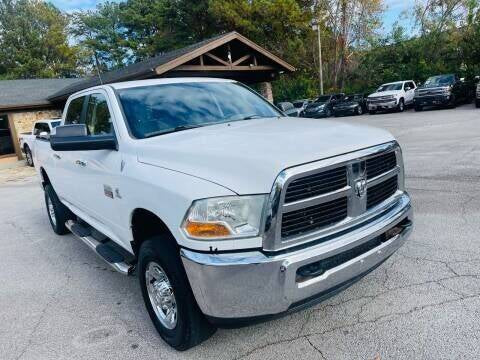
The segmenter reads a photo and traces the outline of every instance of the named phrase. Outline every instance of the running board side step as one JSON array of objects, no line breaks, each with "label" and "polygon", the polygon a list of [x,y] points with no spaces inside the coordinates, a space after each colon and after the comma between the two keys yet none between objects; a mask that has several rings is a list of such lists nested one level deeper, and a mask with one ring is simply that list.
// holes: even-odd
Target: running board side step
[{"label": "running board side step", "polygon": [[90,230],[72,220],[68,220],[65,225],[71,232],[74,235],[81,240],[103,260],[115,270],[124,275],[130,275],[135,271],[135,266],[129,264],[124,261],[124,257],[114,249],[104,243],[100,242],[92,236]]}]

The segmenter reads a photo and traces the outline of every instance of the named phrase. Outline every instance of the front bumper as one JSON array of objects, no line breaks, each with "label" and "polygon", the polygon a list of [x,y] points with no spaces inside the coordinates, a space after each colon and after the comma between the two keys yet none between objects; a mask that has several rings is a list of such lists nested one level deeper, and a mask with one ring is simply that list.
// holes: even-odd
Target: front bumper
[{"label": "front bumper", "polygon": [[389,110],[393,109],[397,107],[397,102],[396,98],[391,100],[379,102],[368,102],[367,105],[369,111],[382,110]]},{"label": "front bumper", "polygon": [[444,106],[449,104],[451,100],[451,96],[449,95],[437,95],[433,96],[418,96],[414,98],[414,105],[417,106]]},{"label": "front bumper", "polygon": [[[203,313],[214,320],[239,320],[276,315],[293,309],[317,296],[323,297],[330,292],[338,291],[380,264],[390,256],[405,242],[412,230],[413,213],[409,196],[405,193],[389,210],[362,226],[324,242],[294,251],[269,255],[260,251],[215,254],[200,253],[185,249],[181,249],[181,257],[196,300]],[[400,233],[384,241],[378,242],[378,246],[371,248],[344,262],[339,262],[320,275],[299,280],[298,270],[317,263],[322,260],[337,258],[345,254],[350,254],[381,237],[398,224],[404,224],[403,229]]]}]

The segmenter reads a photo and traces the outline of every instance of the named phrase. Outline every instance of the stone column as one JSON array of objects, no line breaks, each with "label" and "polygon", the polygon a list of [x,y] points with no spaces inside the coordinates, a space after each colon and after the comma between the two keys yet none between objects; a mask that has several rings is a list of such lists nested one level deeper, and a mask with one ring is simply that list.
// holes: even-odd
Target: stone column
[{"label": "stone column", "polygon": [[266,98],[269,102],[273,103],[273,94],[271,82],[262,82],[260,85],[260,92],[262,96]]}]

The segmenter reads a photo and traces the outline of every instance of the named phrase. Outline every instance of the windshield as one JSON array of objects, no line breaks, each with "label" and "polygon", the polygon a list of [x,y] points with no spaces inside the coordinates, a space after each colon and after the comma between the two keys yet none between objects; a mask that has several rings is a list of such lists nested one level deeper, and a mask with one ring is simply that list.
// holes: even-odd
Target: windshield
[{"label": "windshield", "polygon": [[129,88],[118,90],[118,95],[127,121],[133,134],[137,138],[145,138],[190,128],[214,124],[265,117],[274,117],[283,116],[272,105],[249,89],[241,84],[225,82],[194,82],[190,83],[178,83]]},{"label": "windshield", "polygon": [[387,84],[381,85],[377,91],[377,92],[381,92],[395,90],[401,90],[403,85],[403,83],[390,83],[392,84]]},{"label": "windshield", "polygon": [[51,122],[50,124],[52,128],[54,128],[60,125],[61,123],[61,121],[53,121],[55,122]]},{"label": "windshield", "polygon": [[438,76],[434,76],[427,79],[424,85],[426,87],[446,86],[452,84],[455,80],[455,76],[453,75],[442,75]]},{"label": "windshield", "polygon": [[318,97],[315,101],[317,103],[321,103],[326,102],[330,100],[330,96],[326,95],[328,96],[322,96]]}]

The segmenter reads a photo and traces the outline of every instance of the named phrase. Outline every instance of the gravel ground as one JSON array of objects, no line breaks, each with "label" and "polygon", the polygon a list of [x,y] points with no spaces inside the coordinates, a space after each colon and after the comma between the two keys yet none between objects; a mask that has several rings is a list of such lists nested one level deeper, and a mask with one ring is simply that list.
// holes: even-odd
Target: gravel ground
[{"label": "gravel ground", "polygon": [[155,331],[144,309],[137,278],[123,276],[110,270],[84,245],[71,236],[58,237],[51,232],[43,202],[43,193],[29,168],[0,171],[0,178],[0,327],[0,359],[303,359],[472,359],[480,356],[480,243],[477,237],[480,221],[480,111],[467,104],[457,109],[342,118],[341,121],[364,123],[388,129],[398,138],[404,149],[408,189],[412,195],[415,211],[415,229],[407,244],[378,269],[342,293],[315,307],[274,321],[235,330],[219,330],[211,339],[194,349],[181,353],[173,351],[164,344]]}]

